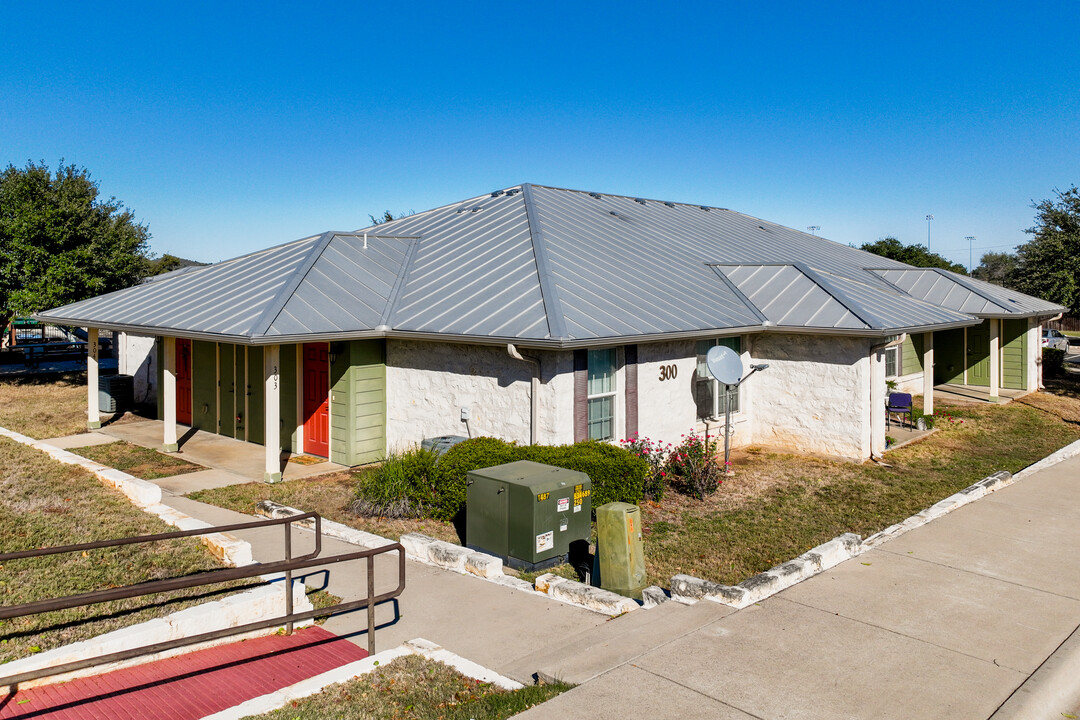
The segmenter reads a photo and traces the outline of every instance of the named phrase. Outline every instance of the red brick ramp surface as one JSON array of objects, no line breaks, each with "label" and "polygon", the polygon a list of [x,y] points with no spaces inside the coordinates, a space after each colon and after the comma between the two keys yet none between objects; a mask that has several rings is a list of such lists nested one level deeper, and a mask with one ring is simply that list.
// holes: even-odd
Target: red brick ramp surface
[{"label": "red brick ramp surface", "polygon": [[20,691],[13,696],[0,694],[0,718],[37,718],[54,720],[87,720],[99,718],[113,720],[184,720],[201,718],[365,657],[367,652],[318,626],[295,631],[292,636],[274,635],[216,647],[91,677]]}]

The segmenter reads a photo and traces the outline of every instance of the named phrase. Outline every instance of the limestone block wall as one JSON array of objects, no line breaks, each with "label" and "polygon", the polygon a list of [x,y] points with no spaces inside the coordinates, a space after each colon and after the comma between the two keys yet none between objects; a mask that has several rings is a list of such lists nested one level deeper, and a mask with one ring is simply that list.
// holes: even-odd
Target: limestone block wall
[{"label": "limestone block wall", "polygon": [[133,385],[134,399],[137,404],[155,405],[157,396],[157,364],[156,337],[136,335],[125,332],[116,332],[114,336],[114,351],[117,356],[119,373],[134,376]]},{"label": "limestone block wall", "polygon": [[[769,363],[769,369],[753,377],[753,437],[755,443],[802,452],[818,453],[861,460],[869,456],[871,448],[871,364],[869,339],[785,334],[754,335],[751,353],[755,362]],[[883,366],[877,373],[884,384]],[[883,442],[883,414],[879,433]]]},{"label": "limestone block wall", "polygon": [[[419,444],[422,439],[442,435],[467,435],[466,424],[460,420],[462,407],[468,407],[470,414],[469,426],[473,436],[483,435],[528,444],[530,432],[530,401],[532,366],[509,356],[505,347],[424,342],[391,339],[386,342],[387,445],[390,450]],[[540,413],[539,442],[545,444],[572,442],[573,366],[572,353],[521,350],[523,354],[541,358]]]},{"label": "limestone block wall", "polygon": [[[702,434],[707,430],[711,436],[723,432],[723,422],[706,424],[698,420],[695,392],[697,360],[695,340],[680,340],[638,345],[638,432],[640,436],[663,442],[678,444],[682,436],[692,430]],[[732,446],[753,444],[751,416],[753,409],[753,379],[742,388],[739,412],[733,414]],[[674,366],[677,371],[674,377],[668,371],[661,380],[661,368]],[[745,369],[750,365],[750,354],[744,350],[742,354]],[[743,348],[748,347],[744,337]]]}]

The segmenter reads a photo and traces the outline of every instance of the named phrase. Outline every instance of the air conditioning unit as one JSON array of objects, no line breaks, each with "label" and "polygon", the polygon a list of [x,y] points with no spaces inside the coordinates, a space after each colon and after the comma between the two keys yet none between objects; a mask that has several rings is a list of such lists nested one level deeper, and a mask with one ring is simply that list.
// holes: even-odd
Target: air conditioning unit
[{"label": "air conditioning unit", "polygon": [[115,374],[117,375],[99,375],[99,411],[106,413],[115,413],[133,406],[133,396],[134,378],[130,375]]}]

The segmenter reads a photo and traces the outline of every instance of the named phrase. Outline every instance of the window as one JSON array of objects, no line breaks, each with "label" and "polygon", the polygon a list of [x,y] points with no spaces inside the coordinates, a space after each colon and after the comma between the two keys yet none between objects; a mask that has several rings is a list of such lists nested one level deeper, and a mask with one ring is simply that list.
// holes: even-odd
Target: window
[{"label": "window", "polygon": [[885,356],[886,378],[892,378],[898,376],[898,354],[899,348],[896,346],[885,348]]},{"label": "window", "polygon": [[713,378],[707,367],[706,356],[711,347],[721,345],[728,347],[741,355],[741,338],[737,336],[710,340],[697,341],[697,366],[695,395],[699,417],[723,417],[729,403],[732,413],[738,412],[740,405],[740,390],[737,385],[723,391],[717,379]]},{"label": "window", "polygon": [[587,365],[587,418],[589,439],[605,441],[614,439],[614,425],[616,385],[615,381],[616,361],[616,350],[614,348],[601,350],[589,350]]}]

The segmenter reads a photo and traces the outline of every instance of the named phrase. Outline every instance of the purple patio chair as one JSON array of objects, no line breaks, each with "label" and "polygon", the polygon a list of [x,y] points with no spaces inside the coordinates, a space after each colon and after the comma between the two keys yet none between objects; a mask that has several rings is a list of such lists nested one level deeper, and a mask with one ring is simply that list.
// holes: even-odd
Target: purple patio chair
[{"label": "purple patio chair", "polygon": [[889,393],[886,407],[887,415],[887,427],[891,429],[891,420],[893,415],[896,415],[899,422],[903,428],[903,417],[906,415],[908,419],[908,425],[914,427],[913,418],[912,395],[905,393]]}]

